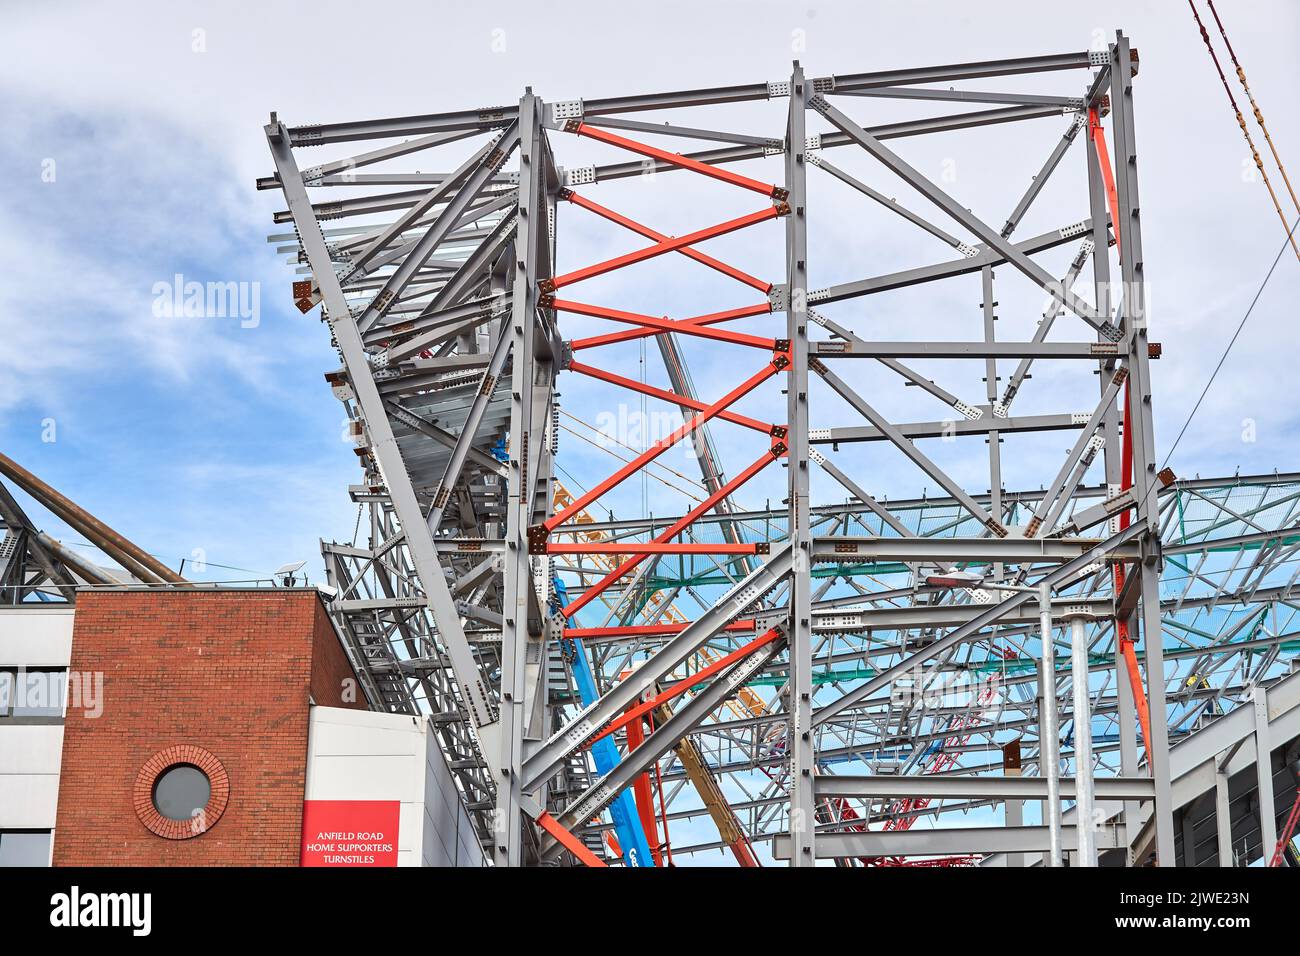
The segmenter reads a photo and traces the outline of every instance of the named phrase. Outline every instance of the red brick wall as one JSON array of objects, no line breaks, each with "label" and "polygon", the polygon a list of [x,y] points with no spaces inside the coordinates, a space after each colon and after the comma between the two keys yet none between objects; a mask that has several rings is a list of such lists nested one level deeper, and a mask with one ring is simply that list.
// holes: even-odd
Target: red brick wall
[{"label": "red brick wall", "polygon": [[328,615],[318,601],[318,610],[313,629],[313,664],[310,683],[311,698],[317,705],[366,709],[366,699]]},{"label": "red brick wall", "polygon": [[[94,719],[71,709],[66,720],[54,848],[54,865],[297,865],[306,761],[309,695],[323,705],[366,707],[363,694],[352,704],[340,698],[344,679],[354,676],[315,591],[209,591],[87,591],[78,595],[70,667],[77,672],[103,672],[103,714]],[[204,748],[221,762],[229,779],[229,800],[221,817],[204,833],[191,839],[173,840],[157,836],[143,825],[133,805],[133,788],[140,770],[159,750],[182,745]]]}]

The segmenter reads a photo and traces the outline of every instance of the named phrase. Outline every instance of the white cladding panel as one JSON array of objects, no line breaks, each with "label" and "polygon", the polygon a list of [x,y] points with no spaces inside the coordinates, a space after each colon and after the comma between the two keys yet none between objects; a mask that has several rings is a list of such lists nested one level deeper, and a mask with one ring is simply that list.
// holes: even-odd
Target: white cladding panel
[{"label": "white cladding panel", "polygon": [[70,661],[74,613],[71,607],[60,606],[56,608],[12,608],[0,609],[0,667],[68,667]]},{"label": "white cladding panel", "polygon": [[[54,829],[56,817],[63,734],[61,722],[31,724],[0,722],[0,829]],[[41,608],[23,608],[0,609],[0,668],[67,668],[70,661],[74,613],[71,607]]]},{"label": "white cladding panel", "polygon": [[63,727],[58,725],[16,725],[0,727],[0,829],[54,829],[56,816],[63,733]]},{"label": "white cladding panel", "polygon": [[457,798],[451,776],[426,718],[315,706],[311,712],[305,799],[310,800],[397,800],[401,802],[398,839],[398,866],[482,866],[483,858],[468,817]]}]

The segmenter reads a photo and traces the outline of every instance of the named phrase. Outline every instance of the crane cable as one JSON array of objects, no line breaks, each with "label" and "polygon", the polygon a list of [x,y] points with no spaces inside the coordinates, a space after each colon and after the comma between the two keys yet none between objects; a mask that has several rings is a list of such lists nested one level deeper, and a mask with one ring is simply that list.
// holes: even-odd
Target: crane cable
[{"label": "crane cable", "polygon": [[[1300,260],[1300,248],[1290,230],[1288,219],[1281,206],[1238,104],[1225,75],[1208,33],[1192,0],[1187,0],[1191,9],[1204,42],[1221,80],[1224,89],[1230,101],[1240,128],[1250,149],[1257,168],[1261,175],[1298,260]],[[1262,116],[1256,108],[1256,119],[1262,123]],[[1244,73],[1238,68],[1239,75],[1244,85]],[[1265,134],[1272,146],[1271,138],[1265,129]]]},{"label": "crane cable", "polygon": [[1300,204],[1283,163],[1273,142],[1261,110],[1255,100],[1246,78],[1243,68],[1237,58],[1212,0],[1206,0],[1236,70],[1239,81],[1248,98],[1256,120],[1264,135],[1275,162],[1279,169],[1293,204],[1300,213]]}]

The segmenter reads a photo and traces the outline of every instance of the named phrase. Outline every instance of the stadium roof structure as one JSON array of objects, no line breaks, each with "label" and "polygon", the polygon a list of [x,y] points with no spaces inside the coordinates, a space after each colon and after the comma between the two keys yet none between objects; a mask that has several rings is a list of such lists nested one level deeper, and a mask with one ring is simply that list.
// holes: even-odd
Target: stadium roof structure
[{"label": "stadium roof structure", "polygon": [[[667,864],[674,854],[724,849],[739,863],[964,864],[1000,852],[1173,865],[1186,850],[1169,749],[1284,681],[1293,664],[1300,475],[1180,481],[1157,460],[1150,364],[1163,350],[1148,334],[1134,109],[1138,54],[1120,33],[1104,50],[847,75],[806,76],[698,90],[546,102],[529,88],[515,105],[424,115],[265,128],[276,171],[258,185],[284,193],[273,240],[299,272],[293,296],[304,313],[320,305],[341,361],[326,377],[346,409],[363,477],[349,492],[369,521],[358,541],[323,543],[335,617],[391,711],[433,714],[463,797],[494,863]],[[1050,128],[1033,175],[1006,208],[975,212],[901,154],[972,136],[981,168],[1006,181],[1012,130]],[[609,436],[583,416],[653,401],[677,416],[663,435]],[[818,224],[846,216],[865,250],[818,241]],[[665,510],[628,490],[651,476],[684,494]],[[927,492],[890,501],[875,487],[888,472]],[[979,284],[979,308],[962,313],[951,290]],[[643,369],[650,342],[663,360],[661,387]],[[882,177],[911,189],[904,203],[869,184]],[[953,827],[945,818],[978,810],[989,827]],[[1037,826],[1023,825],[1024,802],[1045,807]],[[584,440],[561,454],[561,431]],[[1255,853],[1272,849],[1262,824]]]}]

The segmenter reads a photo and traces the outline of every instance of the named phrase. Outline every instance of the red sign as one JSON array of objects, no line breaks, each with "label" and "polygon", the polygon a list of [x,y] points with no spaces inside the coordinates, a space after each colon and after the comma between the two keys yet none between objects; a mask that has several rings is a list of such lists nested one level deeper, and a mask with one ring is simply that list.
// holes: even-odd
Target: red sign
[{"label": "red sign", "polygon": [[366,801],[310,800],[304,802],[302,834],[301,865],[305,867],[393,867],[397,865],[397,848],[400,806],[399,801]]}]

